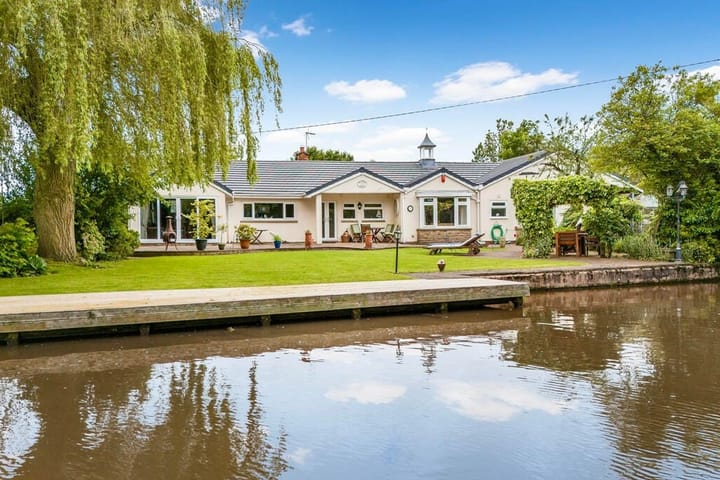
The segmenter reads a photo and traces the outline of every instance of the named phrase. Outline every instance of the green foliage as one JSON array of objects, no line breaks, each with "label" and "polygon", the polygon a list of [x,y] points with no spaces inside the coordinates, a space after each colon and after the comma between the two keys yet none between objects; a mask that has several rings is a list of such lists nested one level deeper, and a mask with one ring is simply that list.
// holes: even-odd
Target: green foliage
[{"label": "green foliage", "polygon": [[215,216],[215,205],[213,201],[209,200],[195,200],[192,204],[193,209],[190,214],[183,214],[184,217],[190,220],[191,230],[191,234],[197,239],[206,239],[211,237],[215,232],[214,226]]},{"label": "green foliage", "polygon": [[[320,161],[354,161],[354,157],[351,153],[331,149],[323,150],[313,146],[309,146],[306,151],[309,160]],[[292,159],[296,159],[299,152],[295,152]]]},{"label": "green foliage", "polygon": [[552,120],[546,115],[544,123],[549,128],[542,146],[543,150],[549,154],[546,160],[546,165],[560,175],[590,175],[591,171],[589,167],[589,155],[596,142],[596,123],[594,117],[582,116],[578,122],[573,122],[567,114],[562,117],[557,117]]},{"label": "green foliage", "polygon": [[[255,163],[258,141],[255,134],[263,116],[266,96],[279,111],[281,82],[276,61],[270,53],[241,38],[245,0],[207,0],[200,2],[181,0],[116,1],[94,0],[4,0],[0,7],[0,111],[10,111],[31,134],[23,141],[33,145],[32,161],[37,175],[34,211],[41,253],[63,261],[74,259],[73,216],[75,171],[88,165],[98,165],[107,173],[125,172],[138,182],[154,177],[167,184],[186,186],[210,181],[216,171],[227,172],[231,163],[239,158],[248,162],[247,175],[252,182],[257,178]],[[8,119],[0,116],[0,140],[9,138]]]},{"label": "green foliage", "polygon": [[612,254],[615,242],[622,237],[631,233],[631,226],[640,220],[640,209],[638,205],[622,197],[616,197],[611,202],[598,204],[589,207],[583,215],[583,225],[588,234],[598,238],[600,256],[610,258]]},{"label": "green foliage", "polygon": [[79,250],[81,253],[82,258],[91,263],[94,263],[105,250],[105,244],[103,235],[100,232],[96,223],[92,221],[88,221],[83,224],[81,228],[81,244]]},{"label": "green foliage", "polygon": [[[665,196],[666,186],[677,186],[680,180],[685,180],[689,188],[688,196],[681,206],[681,235],[683,243],[698,242],[698,252],[717,247],[720,242],[720,82],[707,75],[691,74],[682,70],[670,70],[659,64],[652,66],[639,66],[634,73],[623,79],[599,114],[598,146],[593,150],[592,159],[595,166],[624,175],[641,185],[647,193],[656,195],[660,201],[657,239],[665,245],[672,246],[675,240],[676,204]],[[720,253],[716,251],[710,255],[700,254],[702,258],[717,257]]]},{"label": "green foliage", "polygon": [[596,205],[600,206],[609,204],[616,194],[615,188],[603,182],[582,176],[568,176],[552,180],[544,180],[534,181],[522,179],[514,181],[511,190],[511,196],[516,208],[516,216],[522,227],[524,235],[524,242],[523,255],[527,258],[543,258],[549,256],[552,249],[554,223],[552,210],[554,206],[563,204],[578,205]]},{"label": "green foliage", "polygon": [[616,241],[614,245],[614,252],[627,254],[628,258],[642,260],[668,260],[666,252],[657,242],[653,236],[644,234],[635,234],[625,236]]},{"label": "green foliage", "polygon": [[[103,239],[104,249],[92,255],[96,260],[115,260],[130,256],[140,244],[138,234],[128,229],[128,223],[130,219],[129,206],[145,203],[155,197],[152,182],[143,183],[127,174],[118,173],[110,174],[96,166],[83,169],[78,173],[79,182],[76,187],[75,199],[76,223],[76,238],[83,238],[83,228],[88,224],[95,224]],[[81,243],[78,249],[85,259],[89,259],[85,254]]]},{"label": "green foliage", "polygon": [[703,240],[691,241],[681,245],[683,261],[687,262],[701,264],[715,264],[720,262],[720,244],[712,239],[705,239]]},{"label": "green foliage", "polygon": [[496,131],[488,131],[485,136],[485,140],[477,146],[473,153],[473,162],[495,162],[535,152],[542,149],[542,144],[545,138],[540,130],[538,121],[523,120],[516,129],[512,121],[497,118],[496,125]]},{"label": "green foliage", "polygon": [[236,229],[236,234],[239,240],[252,240],[256,230],[255,228],[247,224],[239,224]]},{"label": "green foliage", "polygon": [[36,255],[37,247],[37,243],[35,235],[33,231],[23,219],[19,219],[14,222],[10,222],[0,225],[0,277],[9,277],[35,275],[45,273],[47,268],[45,261]]}]

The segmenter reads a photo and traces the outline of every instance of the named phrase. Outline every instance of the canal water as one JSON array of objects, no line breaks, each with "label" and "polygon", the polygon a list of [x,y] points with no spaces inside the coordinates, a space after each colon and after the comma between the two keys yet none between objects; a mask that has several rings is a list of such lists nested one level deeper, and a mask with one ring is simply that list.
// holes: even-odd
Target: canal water
[{"label": "canal water", "polygon": [[718,284],[691,285],[533,294],[521,310],[486,309],[464,312],[242,328],[174,334],[34,344],[0,349],[0,479],[468,479],[720,479],[720,314]]}]

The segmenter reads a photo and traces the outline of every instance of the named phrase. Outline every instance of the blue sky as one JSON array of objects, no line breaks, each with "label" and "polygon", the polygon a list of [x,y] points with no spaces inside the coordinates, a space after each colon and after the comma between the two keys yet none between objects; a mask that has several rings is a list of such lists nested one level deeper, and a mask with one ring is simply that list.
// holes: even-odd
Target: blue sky
[{"label": "blue sky", "polygon": [[[278,60],[283,84],[283,110],[278,119],[283,129],[424,110],[611,79],[632,72],[638,64],[684,65],[720,57],[720,3],[713,1],[607,1],[599,2],[565,1],[555,2],[456,0],[250,0],[242,28],[245,37],[269,50]],[[438,161],[470,161],[474,149],[498,118],[541,120],[545,113],[552,117],[568,114],[574,119],[594,113],[607,101],[614,82],[519,98],[371,121],[277,131],[270,115],[264,120],[259,159],[286,160],[305,142],[307,130],[315,134],[308,137],[308,145],[351,152],[358,161],[415,161],[418,157],[417,148],[427,130],[437,146],[435,156]],[[693,67],[688,70],[709,69],[720,77],[720,62]]]}]

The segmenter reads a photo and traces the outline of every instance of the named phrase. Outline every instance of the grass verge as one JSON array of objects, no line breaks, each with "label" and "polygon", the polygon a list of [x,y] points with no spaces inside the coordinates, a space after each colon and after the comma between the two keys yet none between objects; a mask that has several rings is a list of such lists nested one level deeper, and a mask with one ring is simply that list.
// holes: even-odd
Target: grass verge
[{"label": "grass verge", "polygon": [[395,249],[362,251],[358,250],[275,250],[231,255],[166,256],[133,258],[124,261],[103,263],[94,268],[57,263],[50,264],[50,274],[36,277],[0,279],[0,296],[118,291],[231,287],[389,280],[408,278],[408,273],[437,271],[437,261],[442,257],[446,262],[445,272],[472,270],[523,269],[583,264],[549,259],[506,259],[465,255],[466,249],[445,251],[441,256],[430,256],[424,248],[401,248],[399,254],[399,273],[395,274]]}]

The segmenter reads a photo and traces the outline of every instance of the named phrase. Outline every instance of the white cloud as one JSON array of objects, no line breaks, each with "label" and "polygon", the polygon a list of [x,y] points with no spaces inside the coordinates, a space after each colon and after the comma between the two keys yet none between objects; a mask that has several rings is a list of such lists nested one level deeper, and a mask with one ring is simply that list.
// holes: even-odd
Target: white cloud
[{"label": "white cloud", "polygon": [[289,459],[297,464],[305,464],[308,456],[313,452],[307,448],[300,447],[295,450],[289,454]]},{"label": "white cloud", "polygon": [[484,62],[470,65],[462,68],[433,85],[435,89],[435,95],[431,102],[435,104],[441,104],[488,100],[534,92],[549,87],[573,84],[577,82],[577,74],[564,73],[560,70],[552,68],[538,74],[525,73],[506,62]]},{"label": "white cloud", "polygon": [[329,390],[324,396],[331,400],[342,402],[355,401],[361,404],[385,404],[390,403],[403,396],[406,391],[406,387],[400,385],[396,385],[376,382],[357,382],[345,386],[341,388]]},{"label": "white cloud", "polygon": [[374,79],[375,80],[359,80],[353,84],[343,81],[338,81],[327,84],[324,88],[329,95],[353,102],[372,103],[396,100],[405,98],[406,94],[404,89],[390,81]]},{"label": "white cloud", "polygon": [[719,80],[720,82],[720,65],[717,65],[693,72],[690,73],[708,74],[715,80]]},{"label": "white cloud", "polygon": [[266,26],[262,26],[259,32],[259,36],[265,38],[273,38],[278,36],[279,35],[272,31]]},{"label": "white cloud", "polygon": [[521,387],[498,383],[488,382],[473,384],[456,381],[450,381],[439,384],[439,399],[454,411],[473,420],[488,422],[500,422],[509,420],[518,414],[529,411],[538,410],[553,415],[559,415],[562,410],[562,405],[558,402],[544,398],[534,392]]},{"label": "white cloud", "polygon": [[259,52],[267,50],[260,40],[260,35],[256,32],[248,30],[243,30],[240,35],[241,40],[245,42],[250,46],[252,50],[254,55],[257,56]]},{"label": "white cloud", "polygon": [[283,24],[281,28],[291,32],[298,37],[309,36],[314,28],[305,24],[305,17],[302,17],[292,22],[287,24]]}]

